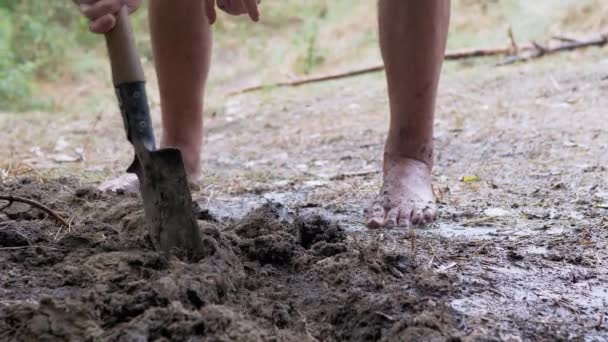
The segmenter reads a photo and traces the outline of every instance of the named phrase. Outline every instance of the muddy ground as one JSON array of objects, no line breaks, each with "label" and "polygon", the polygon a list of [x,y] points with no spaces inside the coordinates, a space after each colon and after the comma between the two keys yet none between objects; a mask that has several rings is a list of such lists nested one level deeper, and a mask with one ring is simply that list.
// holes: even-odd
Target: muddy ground
[{"label": "muddy ground", "polygon": [[[566,54],[510,67],[494,67],[495,60],[447,64],[441,87],[436,124],[435,194],[442,213],[438,223],[427,228],[369,231],[362,224],[363,211],[380,187],[379,169],[387,112],[383,74],[377,74],[294,89],[279,89],[231,98],[208,113],[204,179],[195,194],[209,255],[196,264],[160,259],[150,248],[142,223],[140,202],[136,196],[103,194],[92,190],[98,181],[126,166],[132,155],[120,129],[120,118],[113,106],[94,120],[90,114],[73,117],[29,115],[0,117],[0,130],[10,133],[8,148],[0,150],[4,165],[0,193],[34,198],[69,219],[72,224],[67,230],[29,206],[15,204],[0,213],[0,340],[213,340],[426,341],[430,340],[515,341],[608,341],[608,267],[606,263],[608,230],[608,97],[608,50],[604,48]],[[71,161],[58,155],[81,156]]]},{"label": "muddy ground", "polygon": [[0,339],[28,341],[37,340],[104,340],[135,341],[164,339],[173,341],[202,339],[231,341],[274,340],[296,341],[333,340],[442,340],[446,337],[459,336],[466,327],[461,317],[445,302],[445,296],[458,293],[453,275],[428,270],[427,253],[418,254],[386,248],[403,242],[407,235],[381,236],[347,235],[343,228],[317,215],[296,215],[280,205],[268,203],[239,220],[216,223],[208,213],[200,215],[209,221],[200,221],[209,255],[196,264],[161,259],[152,250],[142,225],[142,211],[137,197],[102,194],[90,189],[78,189],[68,180],[43,185],[24,181],[20,184],[7,186],[2,190],[42,200],[55,199],[54,207],[75,210],[88,220],[79,230],[61,234],[51,222],[38,220],[39,212],[14,210],[2,224],[2,306],[0,310]]}]

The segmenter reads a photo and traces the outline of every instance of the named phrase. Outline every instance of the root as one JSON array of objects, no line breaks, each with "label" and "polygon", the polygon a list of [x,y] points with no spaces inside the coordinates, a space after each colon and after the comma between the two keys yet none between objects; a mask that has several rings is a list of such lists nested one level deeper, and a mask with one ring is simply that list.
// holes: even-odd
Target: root
[{"label": "root", "polygon": [[1,211],[11,206],[15,202],[24,203],[43,211],[53,218],[62,225],[68,229],[71,225],[61,216],[57,213],[51,209],[47,207],[42,204],[32,200],[20,197],[14,196],[8,196],[0,195],[0,200],[8,201],[8,204],[0,208],[0,212]]}]

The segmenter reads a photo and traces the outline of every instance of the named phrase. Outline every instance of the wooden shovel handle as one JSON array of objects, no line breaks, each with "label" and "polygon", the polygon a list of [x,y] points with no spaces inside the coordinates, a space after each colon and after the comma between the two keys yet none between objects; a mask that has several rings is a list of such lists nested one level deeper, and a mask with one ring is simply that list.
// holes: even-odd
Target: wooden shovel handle
[{"label": "wooden shovel handle", "polygon": [[139,82],[145,81],[144,73],[138,53],[135,44],[133,32],[128,15],[128,11],[125,5],[117,15],[116,27],[111,31],[105,34],[111,65],[113,80],[115,86],[126,83]]}]

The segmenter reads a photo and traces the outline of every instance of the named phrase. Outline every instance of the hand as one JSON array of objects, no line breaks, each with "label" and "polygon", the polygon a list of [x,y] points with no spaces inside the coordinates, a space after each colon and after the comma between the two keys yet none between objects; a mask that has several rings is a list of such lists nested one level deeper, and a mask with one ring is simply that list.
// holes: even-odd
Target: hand
[{"label": "hand", "polygon": [[215,10],[216,1],[218,7],[225,12],[232,15],[237,15],[248,14],[251,19],[256,23],[259,19],[260,13],[259,15],[258,5],[260,2],[260,0],[204,0],[206,7],[206,11],[209,22],[212,24],[216,21],[217,17],[216,8]]},{"label": "hand", "polygon": [[99,33],[106,33],[113,29],[116,24],[116,13],[118,13],[123,6],[127,6],[129,10],[129,13],[133,13],[141,4],[142,0],[73,0],[78,6],[83,15],[89,19],[89,28],[92,32]]}]

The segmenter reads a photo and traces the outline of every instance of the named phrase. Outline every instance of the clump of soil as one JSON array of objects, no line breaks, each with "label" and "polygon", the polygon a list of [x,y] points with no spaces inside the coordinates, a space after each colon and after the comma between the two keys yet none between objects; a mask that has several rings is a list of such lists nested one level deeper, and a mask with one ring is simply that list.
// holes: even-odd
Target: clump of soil
[{"label": "clump of soil", "polygon": [[200,221],[208,256],[196,263],[186,263],[177,259],[164,259],[152,250],[143,225],[141,204],[135,196],[98,193],[94,190],[78,188],[74,182],[62,180],[45,184],[31,182],[11,184],[0,189],[48,203],[55,211],[75,217],[73,227],[63,228],[44,218],[14,217],[0,216],[0,240],[4,248],[0,248],[0,294],[3,300],[0,306],[0,340],[142,341],[146,340],[187,341],[191,340],[244,341],[443,340],[460,336],[460,317],[444,302],[444,295],[453,292],[451,278],[428,271],[413,255],[386,250],[378,242],[351,237],[338,225],[319,216],[287,218],[283,206],[269,203],[251,212],[241,220],[225,224],[209,221]]},{"label": "clump of soil", "polygon": [[337,224],[331,222],[319,215],[315,215],[307,218],[298,218],[295,223],[298,239],[301,245],[305,248],[309,248],[319,242],[332,243],[339,243],[344,241],[346,237],[344,230]]}]

